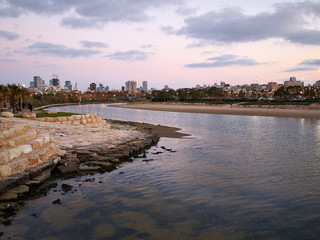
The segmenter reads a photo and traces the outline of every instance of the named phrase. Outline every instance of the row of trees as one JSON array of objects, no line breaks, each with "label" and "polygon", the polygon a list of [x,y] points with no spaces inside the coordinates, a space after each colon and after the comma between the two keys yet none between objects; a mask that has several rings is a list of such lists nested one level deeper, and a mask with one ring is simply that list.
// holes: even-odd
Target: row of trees
[{"label": "row of trees", "polygon": [[215,101],[220,101],[225,98],[236,98],[240,99],[247,98],[258,98],[262,97],[266,98],[272,96],[272,97],[287,98],[287,99],[299,97],[312,98],[320,96],[320,89],[312,87],[308,87],[292,86],[285,88],[283,86],[274,92],[270,92],[266,90],[257,90],[247,91],[243,89],[236,91],[232,91],[221,88],[214,87],[203,89],[198,89],[194,88],[188,89],[177,89],[176,91],[172,89],[166,90],[154,90],[151,95],[152,99],[156,101],[167,101],[176,100],[185,101],[190,100],[211,99],[215,99]]},{"label": "row of trees", "polygon": [[0,93],[1,109],[12,109],[14,113],[15,112],[21,107],[23,99],[30,96],[30,94],[29,90],[25,88],[18,84],[10,84],[4,85],[0,84]]},{"label": "row of trees", "polygon": [[[22,104],[26,105],[30,103],[35,107],[52,104],[67,103],[78,103],[80,96],[81,98],[81,103],[94,103],[105,102],[128,101],[144,101],[148,100],[159,101],[170,101],[174,100],[179,101],[188,101],[213,100],[220,103],[222,99],[233,98],[243,99],[248,97],[257,98],[270,96],[269,91],[259,90],[249,92],[243,89],[239,91],[226,91],[226,89],[214,87],[202,89],[189,88],[158,90],[154,90],[151,92],[139,92],[132,94],[121,91],[95,92],[88,92],[82,93],[61,91],[56,93],[44,94],[30,94],[29,90],[18,84],[10,84],[4,85],[0,84],[0,92],[1,110],[9,109],[15,112],[21,110]],[[286,88],[281,87],[272,94],[273,97],[278,97],[286,99],[302,96],[306,98],[320,97],[320,93],[318,88],[310,87],[299,87],[295,86]]]}]

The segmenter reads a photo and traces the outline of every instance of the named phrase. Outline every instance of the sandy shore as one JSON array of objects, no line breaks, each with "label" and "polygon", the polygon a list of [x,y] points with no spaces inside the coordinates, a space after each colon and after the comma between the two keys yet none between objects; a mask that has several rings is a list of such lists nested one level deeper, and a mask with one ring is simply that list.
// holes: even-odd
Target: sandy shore
[{"label": "sandy shore", "polygon": [[116,107],[138,109],[144,110],[163,111],[178,112],[195,113],[218,114],[240,115],[257,116],[285,117],[302,118],[320,118],[320,109],[312,107],[303,107],[281,106],[273,108],[261,107],[255,106],[245,107],[241,107],[237,105],[224,105],[218,106],[206,105],[180,104],[146,103],[141,104],[132,104],[112,105],[109,107]]}]

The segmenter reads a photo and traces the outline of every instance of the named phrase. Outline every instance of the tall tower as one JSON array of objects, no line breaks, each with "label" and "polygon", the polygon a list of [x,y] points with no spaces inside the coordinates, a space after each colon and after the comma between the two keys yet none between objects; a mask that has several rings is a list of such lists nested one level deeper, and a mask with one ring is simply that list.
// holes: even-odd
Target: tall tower
[{"label": "tall tower", "polygon": [[147,81],[142,81],[142,87],[143,91],[148,91],[148,85]]},{"label": "tall tower", "polygon": [[34,86],[33,84],[34,87],[39,89],[42,85],[43,80],[38,76],[34,76]]}]

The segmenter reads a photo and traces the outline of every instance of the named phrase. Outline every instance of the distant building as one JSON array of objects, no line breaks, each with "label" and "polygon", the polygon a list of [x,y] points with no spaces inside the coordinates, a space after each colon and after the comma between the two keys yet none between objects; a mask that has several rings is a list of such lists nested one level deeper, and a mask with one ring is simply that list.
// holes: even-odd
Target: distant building
[{"label": "distant building", "polygon": [[223,81],[220,82],[220,87],[224,87],[226,83]]},{"label": "distant building", "polygon": [[42,81],[41,77],[38,76],[34,76],[34,80],[33,83],[34,81],[33,87],[39,89],[44,85],[43,83],[43,79]]},{"label": "distant building", "polygon": [[142,81],[142,90],[144,91],[148,91],[148,82],[146,81]]},{"label": "distant building", "polygon": [[164,89],[169,89],[169,86],[168,85],[164,85]]},{"label": "distant building", "polygon": [[122,86],[121,89],[121,91],[125,91],[125,86]]},{"label": "distant building", "polygon": [[316,87],[320,88],[320,80],[319,80],[315,82],[314,87]]},{"label": "distant building", "polygon": [[65,81],[65,87],[64,85],[65,90],[73,91],[72,90],[72,88],[71,81]]},{"label": "distant building", "polygon": [[56,87],[60,87],[60,80],[57,78],[53,78],[51,83],[53,83],[51,85]]},{"label": "distant building", "polygon": [[259,84],[257,83],[253,83],[250,85],[252,90],[259,90],[260,88]]},{"label": "distant building", "polygon": [[34,81],[31,81],[30,84],[30,88],[34,88]]},{"label": "distant building", "polygon": [[293,87],[303,87],[304,85],[304,83],[300,81],[298,81],[297,82],[296,77],[290,77],[289,81],[285,81],[284,83],[284,87],[287,88],[292,86]]},{"label": "distant building", "polygon": [[97,86],[96,91],[104,91],[104,87],[103,84],[100,83],[98,87]]},{"label": "distant building", "polygon": [[268,82],[268,91],[275,91],[279,88],[279,84],[276,82]]},{"label": "distant building", "polygon": [[90,86],[89,90],[90,88],[90,91],[96,91],[96,83],[91,83]]},{"label": "distant building", "polygon": [[125,87],[126,91],[131,92],[136,92],[137,88],[137,82],[135,81],[128,81],[126,82],[125,83]]},{"label": "distant building", "polygon": [[109,86],[105,86],[105,91],[109,91]]}]

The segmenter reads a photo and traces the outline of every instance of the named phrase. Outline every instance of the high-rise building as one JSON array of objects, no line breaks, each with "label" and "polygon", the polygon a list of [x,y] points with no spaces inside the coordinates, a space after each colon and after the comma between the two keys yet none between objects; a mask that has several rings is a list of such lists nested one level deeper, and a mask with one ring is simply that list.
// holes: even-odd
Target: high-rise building
[{"label": "high-rise building", "polygon": [[146,81],[142,81],[142,90],[144,91],[148,91],[148,82]]},{"label": "high-rise building", "polygon": [[65,86],[63,87],[67,90],[72,91],[72,88],[71,81],[65,81]]},{"label": "high-rise building", "polygon": [[34,76],[34,85],[33,86],[34,88],[38,88],[38,89],[42,87],[43,85],[43,80],[38,76]]},{"label": "high-rise building", "polygon": [[126,91],[131,92],[136,92],[137,88],[137,82],[135,81],[128,81],[124,83],[126,84],[125,85]]},{"label": "high-rise building", "polygon": [[90,88],[90,91],[96,91],[96,83],[91,83],[90,86],[89,90]]},{"label": "high-rise building", "polygon": [[53,78],[52,81],[52,86],[59,87],[60,87],[60,80],[57,78]]},{"label": "high-rise building", "polygon": [[105,86],[104,88],[103,83],[102,85],[100,82],[99,87],[97,87],[97,91],[101,92],[104,91],[105,91]]}]

